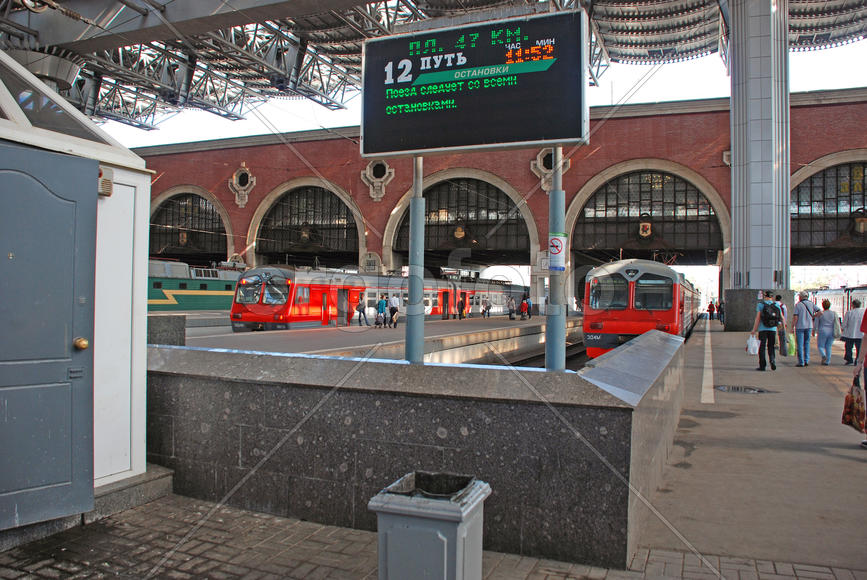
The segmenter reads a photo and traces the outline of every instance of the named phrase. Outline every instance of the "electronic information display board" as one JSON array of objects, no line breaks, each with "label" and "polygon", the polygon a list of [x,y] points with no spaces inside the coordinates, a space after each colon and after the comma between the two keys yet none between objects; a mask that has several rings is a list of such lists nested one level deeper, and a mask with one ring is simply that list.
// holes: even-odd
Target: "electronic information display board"
[{"label": "electronic information display board", "polygon": [[361,156],[405,155],[466,149],[543,146],[586,142],[589,126],[589,111],[585,96],[588,74],[585,45],[586,23],[584,12],[580,10],[469,25],[369,40],[364,45],[361,139]]}]

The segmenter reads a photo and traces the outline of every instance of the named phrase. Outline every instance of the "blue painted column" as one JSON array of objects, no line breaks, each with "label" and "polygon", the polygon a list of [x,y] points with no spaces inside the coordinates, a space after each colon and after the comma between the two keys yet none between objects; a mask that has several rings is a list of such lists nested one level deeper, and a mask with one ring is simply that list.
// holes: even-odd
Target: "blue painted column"
[{"label": "blue painted column", "polygon": [[552,241],[555,236],[565,236],[565,193],[562,188],[562,146],[554,146],[552,186],[549,196],[549,238],[548,242],[549,260],[549,293],[546,311],[546,333],[545,366],[548,371],[565,371],[565,345],[566,309],[564,285],[565,281],[565,271],[553,268],[558,261],[551,251],[562,254],[568,251],[568,244],[552,251]]},{"label": "blue painted column", "polygon": [[413,187],[413,195],[410,201],[409,277],[408,284],[409,301],[407,305],[407,314],[405,344],[405,359],[411,363],[423,364],[424,348],[424,309],[423,296],[424,276],[425,202],[423,196],[423,159],[420,155],[414,158]]}]

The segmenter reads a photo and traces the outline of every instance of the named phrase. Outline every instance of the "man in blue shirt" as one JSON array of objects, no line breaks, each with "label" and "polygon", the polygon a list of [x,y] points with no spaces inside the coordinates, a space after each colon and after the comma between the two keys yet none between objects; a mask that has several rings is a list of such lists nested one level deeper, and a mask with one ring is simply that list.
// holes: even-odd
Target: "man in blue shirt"
[{"label": "man in blue shirt", "polygon": [[755,336],[758,329],[758,336],[760,343],[758,357],[759,355],[759,367],[755,370],[766,371],[766,354],[772,370],[776,370],[775,357],[775,349],[777,330],[778,324],[769,325],[764,319],[763,312],[766,306],[773,308],[777,315],[777,320],[782,321],[782,315],[773,299],[773,293],[770,291],[764,291],[764,299],[758,302],[756,315],[753,328],[751,334]]}]

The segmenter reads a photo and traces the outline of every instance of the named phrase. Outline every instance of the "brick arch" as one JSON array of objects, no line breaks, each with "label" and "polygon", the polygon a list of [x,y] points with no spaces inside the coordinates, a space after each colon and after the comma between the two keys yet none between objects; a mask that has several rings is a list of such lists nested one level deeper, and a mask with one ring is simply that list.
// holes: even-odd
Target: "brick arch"
[{"label": "brick arch", "polygon": [[216,210],[221,218],[226,236],[226,241],[227,259],[235,253],[235,236],[230,217],[227,210],[220,200],[209,191],[201,186],[187,184],[174,186],[166,190],[151,200],[150,212],[149,217],[152,218],[161,205],[170,198],[180,195],[187,194],[192,194],[197,195],[207,200]]},{"label": "brick arch", "polygon": [[[451,179],[474,179],[485,182],[497,188],[504,193],[513,201],[520,212],[528,231],[528,235],[530,243],[530,266],[536,266],[536,261],[539,250],[539,236],[535,220],[522,195],[515,187],[495,174],[482,170],[471,168],[450,168],[423,177],[422,192],[443,181]],[[394,269],[393,247],[400,223],[409,206],[413,193],[411,188],[401,198],[392,210],[383,233],[383,266],[386,271]]]},{"label": "brick arch", "polygon": [[814,175],[831,167],[848,163],[859,162],[867,162],[867,149],[853,149],[833,153],[812,161],[798,169],[790,178],[790,189],[794,189],[799,185]]},{"label": "brick arch", "polygon": [[[730,267],[731,230],[732,226],[730,210],[717,190],[708,180],[691,168],[669,160],[654,158],[646,158],[625,161],[611,166],[596,174],[581,187],[568,206],[566,214],[566,232],[572,233],[584,207],[595,192],[602,186],[621,175],[637,171],[657,171],[671,174],[691,183],[706,198],[713,208],[719,222],[722,237],[723,257],[721,280],[727,280]],[[567,295],[574,295],[572,276],[568,276]],[[567,264],[567,271],[571,271],[571,252]]]},{"label": "brick arch", "polygon": [[355,220],[358,237],[358,263],[360,267],[362,258],[367,253],[366,237],[367,223],[361,211],[350,195],[340,187],[329,181],[319,177],[301,177],[281,183],[271,190],[259,203],[251,218],[246,237],[246,248],[245,257],[248,264],[255,265],[256,257],[253,250],[257,235],[263,220],[273,205],[284,195],[295,189],[303,187],[320,187],[327,190],[337,196],[350,210]]}]

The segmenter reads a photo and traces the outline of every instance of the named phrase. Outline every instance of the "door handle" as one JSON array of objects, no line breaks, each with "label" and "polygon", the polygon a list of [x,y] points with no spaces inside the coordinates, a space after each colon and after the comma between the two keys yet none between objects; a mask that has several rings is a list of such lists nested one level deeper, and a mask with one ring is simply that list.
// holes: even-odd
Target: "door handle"
[{"label": "door handle", "polygon": [[82,337],[78,337],[73,340],[73,346],[78,350],[85,350],[89,348],[89,340]]}]

